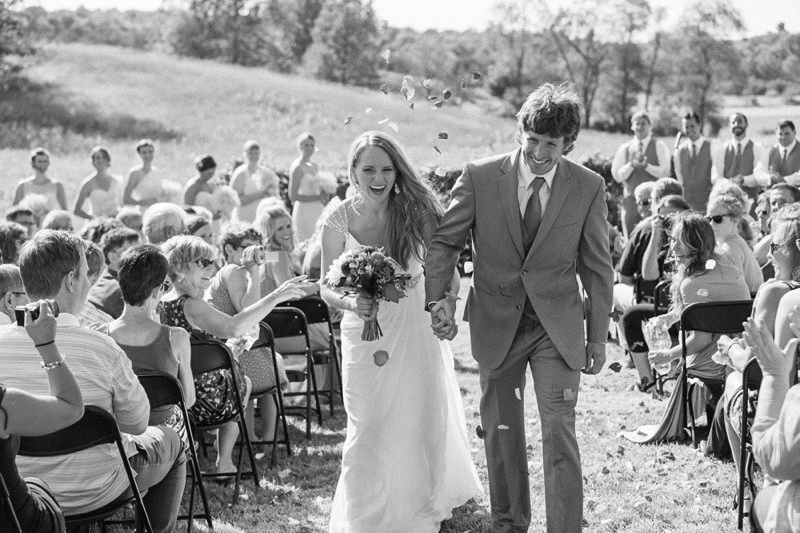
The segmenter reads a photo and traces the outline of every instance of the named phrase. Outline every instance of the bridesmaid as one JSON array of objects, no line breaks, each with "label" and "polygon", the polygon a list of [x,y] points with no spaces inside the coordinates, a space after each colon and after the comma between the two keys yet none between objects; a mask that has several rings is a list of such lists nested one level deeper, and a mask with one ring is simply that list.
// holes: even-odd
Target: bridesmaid
[{"label": "bridesmaid", "polygon": [[[107,149],[101,146],[97,146],[92,149],[90,156],[96,172],[83,180],[75,203],[74,214],[84,219],[90,220],[97,217],[114,217],[119,209],[120,179],[108,173],[111,161],[110,155]],[[87,199],[91,205],[91,214],[83,209]]]},{"label": "bridesmaid", "polygon": [[231,178],[230,184],[239,196],[240,204],[234,216],[237,220],[250,223],[254,221],[258,204],[263,198],[279,195],[279,178],[274,172],[261,164],[261,154],[260,147],[256,141],[250,140],[245,143],[244,148],[245,163],[236,168]]},{"label": "bridesmaid", "polygon": [[318,169],[317,164],[310,160],[316,150],[315,140],[311,133],[301,133],[297,140],[300,155],[291,165],[289,173],[289,188],[288,195],[293,204],[292,220],[295,232],[295,241],[301,243],[313,235],[316,222],[320,216],[329,197],[321,188],[317,177]]},{"label": "bridesmaid", "polygon": [[52,179],[47,175],[47,171],[50,165],[50,153],[45,149],[40,147],[34,149],[31,153],[31,165],[35,172],[33,176],[24,179],[19,182],[14,194],[13,205],[18,205],[26,196],[36,194],[41,195],[47,198],[50,210],[55,209],[59,209],[68,210],[65,189],[62,183]]}]

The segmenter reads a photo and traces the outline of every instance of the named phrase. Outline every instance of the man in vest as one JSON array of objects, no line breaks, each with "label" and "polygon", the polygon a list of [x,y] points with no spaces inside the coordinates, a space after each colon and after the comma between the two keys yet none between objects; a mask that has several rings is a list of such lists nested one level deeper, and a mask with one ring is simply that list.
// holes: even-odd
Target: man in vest
[{"label": "man in vest", "polygon": [[795,186],[800,186],[800,149],[796,140],[796,129],[794,123],[789,120],[784,120],[778,124],[778,143],[770,149],[768,157],[768,167],[771,180],[771,184],[785,182]]},{"label": "man in vest", "polygon": [[755,213],[756,199],[762,188],[770,185],[766,171],[767,165],[767,152],[760,144],[746,137],[748,122],[745,115],[737,112],[730,115],[729,120],[729,125],[732,137],[715,151],[713,159],[713,181],[723,178],[727,179],[740,186],[752,201],[751,214]]},{"label": "man in vest", "polygon": [[675,171],[678,180],[684,188],[684,197],[692,209],[704,213],[712,186],[712,142],[701,135],[701,123],[699,115],[693,111],[689,111],[682,119],[682,130],[686,139],[675,152]]},{"label": "man in vest", "polygon": [[631,117],[631,129],[634,134],[634,138],[620,146],[616,152],[612,165],[612,175],[616,181],[623,184],[624,190],[622,212],[624,233],[627,238],[635,226],[641,219],[638,212],[634,192],[637,186],[642,183],[656,180],[667,175],[670,168],[669,163],[670,159],[669,150],[662,141],[653,139],[651,135],[651,119],[645,111],[639,111]]}]

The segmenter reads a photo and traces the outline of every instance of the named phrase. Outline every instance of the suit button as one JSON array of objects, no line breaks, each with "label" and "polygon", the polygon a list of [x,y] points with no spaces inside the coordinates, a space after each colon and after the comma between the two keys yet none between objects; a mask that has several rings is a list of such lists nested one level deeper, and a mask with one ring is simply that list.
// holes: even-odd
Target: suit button
[{"label": "suit button", "polygon": [[527,269],[523,269],[522,272],[523,275],[527,275],[528,274],[528,270]]}]

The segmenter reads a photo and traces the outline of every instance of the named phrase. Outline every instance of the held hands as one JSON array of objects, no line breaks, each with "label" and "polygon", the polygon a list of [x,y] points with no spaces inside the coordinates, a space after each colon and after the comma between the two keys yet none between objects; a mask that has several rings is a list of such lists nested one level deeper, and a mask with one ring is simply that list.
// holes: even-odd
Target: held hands
[{"label": "held hands", "polygon": [[[794,357],[797,347],[798,339],[792,339],[788,344],[785,351],[781,351],[774,341],[773,336],[763,322],[749,318],[745,324],[744,338],[752,350],[762,370],[763,374],[778,378],[788,378],[791,371]],[[800,331],[800,324],[798,320],[798,310],[796,306],[794,311],[789,314],[790,322],[790,328],[797,336]]]},{"label": "held hands", "polygon": [[448,294],[444,298],[435,303],[429,310],[431,314],[432,328],[436,337],[442,340],[452,340],[456,335],[458,331],[458,327],[455,318],[455,310],[458,297],[454,295]]},{"label": "held hands", "polygon": [[242,253],[241,266],[246,269],[249,270],[264,263],[266,255],[264,247],[260,245],[254,245],[246,248]]},{"label": "held hands", "polygon": [[34,320],[30,309],[26,307],[25,312],[25,328],[27,333],[35,345],[48,345],[54,340],[56,333],[56,321],[49,304],[45,300],[41,300],[37,302],[39,311],[38,317]]}]

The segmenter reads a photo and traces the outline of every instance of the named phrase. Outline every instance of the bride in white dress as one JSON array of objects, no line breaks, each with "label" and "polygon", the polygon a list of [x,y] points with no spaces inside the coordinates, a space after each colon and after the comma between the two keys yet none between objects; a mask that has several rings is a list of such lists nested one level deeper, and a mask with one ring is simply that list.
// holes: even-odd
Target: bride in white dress
[{"label": "bride in white dress", "polygon": [[[482,494],[482,487],[472,462],[459,386],[455,376],[453,356],[448,343],[438,340],[431,329],[429,315],[425,310],[423,269],[424,253],[442,210],[432,190],[420,180],[397,143],[382,132],[367,132],[354,141],[349,158],[349,175],[356,194],[329,213],[323,228],[322,273],[344,251],[361,245],[382,246],[416,281],[399,303],[377,302],[354,296],[342,296],[323,285],[321,292],[327,302],[345,311],[342,325],[344,405],[349,418],[343,452],[342,469],[334,497],[329,529],[330,533],[434,533],[439,531],[441,521],[450,517],[453,509]],[[376,315],[384,336],[375,341],[361,341],[363,321]]]}]

